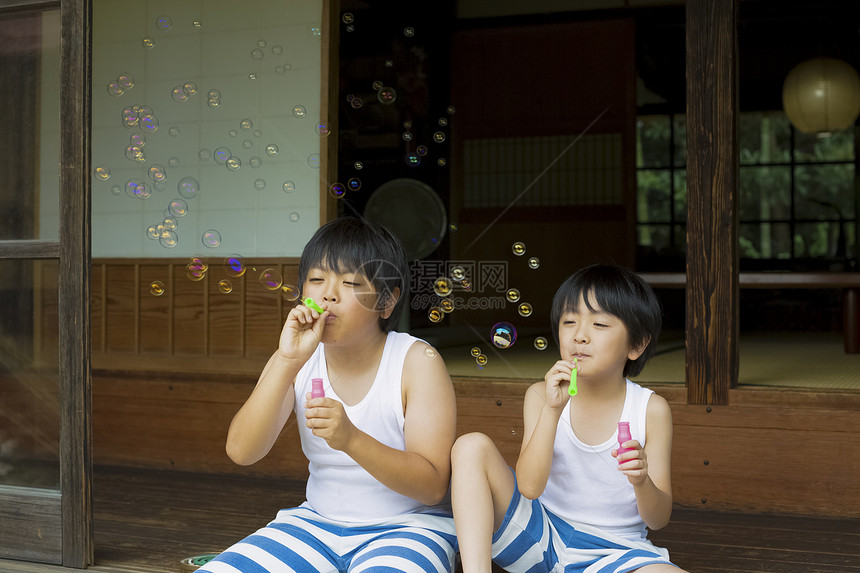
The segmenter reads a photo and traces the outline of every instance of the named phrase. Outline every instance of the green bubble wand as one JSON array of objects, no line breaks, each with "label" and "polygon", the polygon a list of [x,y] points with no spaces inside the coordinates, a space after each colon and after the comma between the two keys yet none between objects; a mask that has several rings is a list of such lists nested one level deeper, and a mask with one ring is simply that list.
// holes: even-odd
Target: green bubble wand
[{"label": "green bubble wand", "polygon": [[569,395],[574,397],[577,393],[577,359],[575,358],[573,359],[574,367],[571,372],[569,390]]},{"label": "green bubble wand", "polygon": [[323,309],[310,297],[303,299],[304,305],[316,311],[321,314],[324,313],[324,309]]}]

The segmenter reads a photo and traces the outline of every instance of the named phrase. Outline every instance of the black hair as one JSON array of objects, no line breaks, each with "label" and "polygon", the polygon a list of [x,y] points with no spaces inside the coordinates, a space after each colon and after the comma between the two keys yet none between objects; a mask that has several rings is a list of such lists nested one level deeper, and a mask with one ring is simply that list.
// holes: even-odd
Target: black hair
[{"label": "black hair", "polygon": [[380,317],[380,329],[386,333],[396,325],[409,296],[409,270],[406,256],[400,241],[389,231],[383,227],[358,218],[350,217],[341,217],[328,222],[320,227],[304,247],[299,264],[298,284],[301,290],[311,268],[322,268],[337,273],[358,272],[367,277],[379,295],[376,310],[382,310],[387,306],[396,289],[399,289],[399,296],[393,310],[387,319]]},{"label": "black hair", "polygon": [[636,360],[628,360],[624,367],[623,376],[630,377],[638,375],[655,351],[661,328],[662,310],[659,301],[650,286],[637,274],[629,269],[613,265],[592,265],[579,270],[569,277],[559,288],[554,296],[551,311],[551,324],[556,343],[559,343],[559,328],[562,315],[567,312],[576,310],[581,297],[589,310],[594,311],[592,304],[598,305],[601,310],[619,318],[628,329],[630,347],[635,348],[648,341],[646,348]]}]

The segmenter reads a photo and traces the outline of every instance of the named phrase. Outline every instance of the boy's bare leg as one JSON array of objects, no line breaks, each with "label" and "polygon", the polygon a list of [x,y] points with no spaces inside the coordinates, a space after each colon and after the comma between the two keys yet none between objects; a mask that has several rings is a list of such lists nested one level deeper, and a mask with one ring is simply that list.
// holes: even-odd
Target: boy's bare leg
[{"label": "boy's bare leg", "polygon": [[455,443],[452,450],[452,504],[460,551],[461,561],[464,573],[491,573],[491,549],[493,532],[501,525],[514,491],[515,481],[512,471],[490,438],[482,433],[472,433],[461,436]]},{"label": "boy's bare leg", "polygon": [[686,573],[686,571],[674,566],[670,565],[660,564],[652,565],[645,566],[635,570],[634,569],[635,573]]}]

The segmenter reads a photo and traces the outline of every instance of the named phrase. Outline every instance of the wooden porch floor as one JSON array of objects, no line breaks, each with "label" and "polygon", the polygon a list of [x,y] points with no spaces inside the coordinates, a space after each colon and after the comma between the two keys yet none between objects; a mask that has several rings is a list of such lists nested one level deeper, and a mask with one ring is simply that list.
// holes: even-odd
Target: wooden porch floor
[{"label": "wooden porch floor", "polygon": [[[243,478],[131,469],[98,467],[95,471],[94,496],[96,565],[90,571],[124,573],[178,573],[181,558],[219,550],[250,533],[273,517],[278,509],[299,504],[304,498],[304,482]],[[678,507],[669,526],[650,535],[654,542],[667,548],[675,563],[691,572],[860,573],[860,520],[715,512],[706,509]],[[5,561],[0,561],[0,572],[19,573],[53,573],[69,570],[56,567]]]}]

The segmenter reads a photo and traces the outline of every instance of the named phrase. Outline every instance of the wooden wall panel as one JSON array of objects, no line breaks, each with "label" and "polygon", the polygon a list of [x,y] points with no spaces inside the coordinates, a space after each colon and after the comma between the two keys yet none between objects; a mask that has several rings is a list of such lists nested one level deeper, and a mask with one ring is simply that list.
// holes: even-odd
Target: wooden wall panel
[{"label": "wooden wall panel", "polygon": [[[137,292],[139,303],[138,335],[139,345],[139,351],[144,354],[170,354],[172,336],[171,327],[171,304],[173,297],[170,270],[163,265],[139,265],[139,276]],[[159,281],[163,286],[163,293],[157,297],[154,293],[162,292],[151,287],[153,281]]]},{"label": "wooden wall panel", "polygon": [[172,284],[173,318],[172,324],[173,340],[173,353],[180,355],[206,355],[207,332],[206,323],[208,308],[208,282],[210,278],[207,272],[201,280],[193,280],[187,276],[187,268],[183,265],[174,265],[172,275]]},{"label": "wooden wall panel", "polygon": [[107,290],[105,296],[105,352],[135,352],[136,348],[135,340],[136,326],[136,310],[138,286],[135,282],[135,266],[131,264],[116,264],[105,267]]},{"label": "wooden wall panel", "polygon": [[105,331],[104,327],[105,309],[105,300],[106,280],[105,265],[93,263],[91,269],[91,326],[92,348],[93,352],[104,352],[105,348]]},{"label": "wooden wall panel", "polygon": [[207,325],[208,331],[208,353],[213,356],[234,357],[240,357],[244,355],[244,342],[245,326],[244,321],[246,285],[246,276],[236,277],[230,277],[225,274],[222,269],[210,269],[209,291],[208,296],[209,304]]}]

